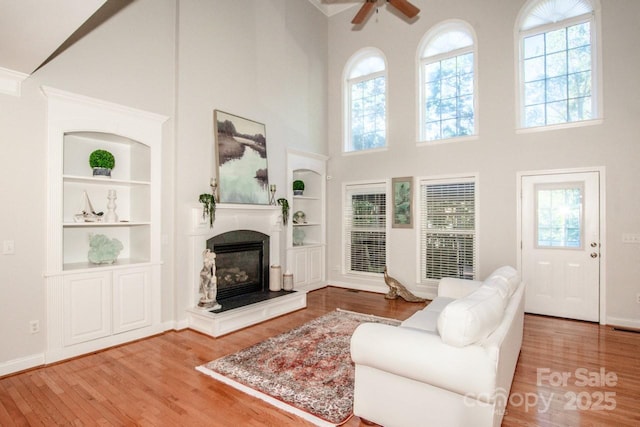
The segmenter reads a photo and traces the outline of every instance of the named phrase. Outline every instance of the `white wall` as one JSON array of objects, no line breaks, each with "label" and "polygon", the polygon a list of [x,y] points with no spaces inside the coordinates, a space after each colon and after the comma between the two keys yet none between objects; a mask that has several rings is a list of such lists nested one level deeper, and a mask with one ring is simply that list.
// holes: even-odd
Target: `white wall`
[{"label": "white wall", "polygon": [[[208,184],[213,173],[213,111],[217,109],[263,123],[266,127],[269,181],[277,186],[276,198],[285,196],[286,169],[285,156],[287,147],[318,153],[326,154],[326,114],[327,18],[308,1],[294,0],[250,0],[238,1],[215,0],[202,2],[185,1],[180,3],[179,19],[178,94],[176,153],[177,182],[176,195],[176,251],[180,254],[188,254],[189,208],[197,205],[198,194],[210,191]],[[178,320],[185,319],[184,310],[194,303],[187,300],[189,265],[187,257],[178,257],[176,267],[176,315]],[[286,259],[283,251],[279,259]]]},{"label": "white wall", "polygon": [[[285,155],[287,147],[326,154],[327,18],[309,2],[298,0],[136,0],[28,78],[23,84],[21,97],[0,94],[0,152],[4,161],[0,173],[0,185],[3,207],[0,211],[0,240],[15,240],[16,255],[0,255],[0,374],[37,365],[46,346],[44,284],[46,173],[46,101],[39,88],[44,85],[168,116],[163,131],[163,286],[162,320],[169,325],[180,325],[186,305],[187,251],[188,208],[197,204],[197,195],[208,190],[209,178],[212,174],[213,110],[219,109],[266,123],[270,180],[279,186],[278,197],[285,192]],[[43,328],[39,334],[29,334],[29,320],[39,320]]]},{"label": "white wall", "polygon": [[[44,256],[45,252],[46,152],[46,100],[39,88],[44,85],[169,116],[173,116],[174,94],[174,56],[175,2],[171,0],[140,0],[131,4],[24,81],[20,98],[0,94],[0,150],[3,161],[0,176],[3,209],[0,210],[0,240],[15,240],[15,255],[0,255],[0,373],[11,367],[26,367],[45,351],[46,324],[43,275],[45,271]],[[173,123],[167,123],[164,137],[171,153]],[[30,320],[40,320],[41,333],[29,334]],[[168,282],[163,284],[164,288],[172,284]]]},{"label": "white wall", "polygon": [[[639,163],[640,149],[638,145],[640,88],[636,76],[640,63],[640,52],[634,47],[640,34],[637,23],[640,13],[640,2],[629,0],[602,0],[602,29],[604,92],[604,123],[600,125],[535,133],[517,134],[515,128],[514,24],[519,11],[525,1],[482,0],[412,0],[422,11],[418,20],[410,26],[383,7],[358,31],[353,31],[349,22],[357,10],[352,9],[332,17],[329,24],[329,120],[328,149],[330,157],[329,174],[334,178],[329,182],[328,265],[330,281],[387,292],[382,279],[369,281],[343,275],[337,268],[341,263],[341,189],[344,182],[405,176],[421,177],[465,173],[478,173],[480,198],[479,224],[479,277],[483,278],[501,264],[517,265],[516,173],[522,171],[605,166],[606,170],[606,250],[607,315],[610,320],[640,325],[640,310],[634,299],[640,291],[640,246],[621,243],[622,233],[640,233]],[[472,141],[416,147],[416,49],[423,35],[436,24],[448,19],[461,19],[469,23],[476,31],[479,87],[479,139]],[[366,46],[378,47],[388,59],[388,151],[346,156],[341,154],[342,132],[341,78],[344,65],[353,53]],[[422,291],[416,284],[416,235],[414,230],[392,229],[387,248],[390,273],[415,290]]]},{"label": "white wall", "polygon": [[[285,192],[285,155],[287,147],[326,154],[327,18],[306,0],[206,0],[137,0],[90,33],[26,80],[23,84],[21,97],[0,94],[0,152],[4,161],[0,173],[3,207],[0,211],[0,240],[15,240],[16,255],[0,255],[0,374],[38,364],[45,349],[44,263],[46,179],[46,101],[39,88],[44,85],[168,116],[163,135],[163,286],[162,320],[169,325],[180,325],[186,305],[187,251],[188,208],[197,204],[197,195],[208,190],[209,178],[212,174],[213,110],[220,109],[265,123],[267,132],[270,181],[278,185],[279,196]],[[29,334],[29,320],[40,320],[43,330],[37,334]]]},{"label": "white wall", "polygon": [[[267,131],[270,179],[284,193],[285,174],[284,154],[287,147],[330,155],[328,268],[331,282],[350,281],[332,269],[340,263],[340,191],[343,181],[475,172],[480,175],[480,277],[503,263],[516,264],[516,171],[605,165],[607,176],[607,307],[610,318],[639,321],[635,296],[640,290],[640,246],[620,243],[623,232],[640,233],[640,204],[637,166],[640,162],[638,145],[640,88],[635,82],[640,56],[636,48],[640,3],[633,0],[601,0],[604,54],[605,121],[603,125],[532,134],[514,133],[513,23],[523,1],[413,0],[422,9],[421,18],[411,26],[383,10],[360,31],[351,31],[352,9],[328,19],[306,0],[137,0],[24,81],[21,98],[0,94],[0,152],[4,161],[0,173],[0,240],[15,240],[16,255],[0,255],[0,368],[35,360],[45,349],[44,267],[46,167],[46,103],[39,86],[45,85],[169,116],[164,130],[163,163],[163,321],[183,321],[186,301],[188,207],[197,205],[197,195],[205,191],[212,172],[212,110],[220,109],[265,123]],[[480,81],[480,136],[477,141],[417,148],[415,144],[414,51],[423,33],[436,23],[447,18],[463,18],[474,26],[479,41]],[[389,98],[390,149],[385,153],[342,157],[340,83],[343,64],[352,53],[363,46],[375,46],[384,51],[389,62]],[[394,229],[389,240],[391,272],[405,283],[415,283],[415,237],[412,231]],[[40,320],[44,331],[33,335],[29,333],[29,320]],[[384,291],[382,280],[363,284]]]}]

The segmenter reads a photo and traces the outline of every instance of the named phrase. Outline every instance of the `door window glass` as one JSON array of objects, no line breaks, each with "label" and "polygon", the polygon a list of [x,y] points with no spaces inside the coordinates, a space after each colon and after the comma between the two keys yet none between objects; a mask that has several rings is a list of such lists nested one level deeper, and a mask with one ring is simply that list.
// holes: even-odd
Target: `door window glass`
[{"label": "door window glass", "polygon": [[559,185],[536,185],[536,222],[535,226],[536,244],[538,248],[559,248],[578,249],[582,248],[583,236],[583,185],[579,182]]}]

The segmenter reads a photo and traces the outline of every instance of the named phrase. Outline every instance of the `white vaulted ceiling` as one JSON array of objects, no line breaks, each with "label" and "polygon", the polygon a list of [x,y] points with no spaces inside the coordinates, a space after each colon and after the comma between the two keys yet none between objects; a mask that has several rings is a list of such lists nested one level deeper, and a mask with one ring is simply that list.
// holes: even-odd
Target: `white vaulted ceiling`
[{"label": "white vaulted ceiling", "polygon": [[107,0],[57,0],[53,1],[33,0],[0,0],[0,67],[26,74],[31,74],[42,64],[90,17],[104,4]]},{"label": "white vaulted ceiling", "polygon": [[[17,72],[27,75],[31,74],[41,66],[99,9],[104,5],[104,9],[112,9],[111,13],[118,8],[131,2],[133,0],[125,0],[118,2],[113,2],[115,7],[110,7],[107,0],[0,0],[0,68]],[[356,5],[361,4],[363,0],[308,0],[327,16],[331,16]]]}]

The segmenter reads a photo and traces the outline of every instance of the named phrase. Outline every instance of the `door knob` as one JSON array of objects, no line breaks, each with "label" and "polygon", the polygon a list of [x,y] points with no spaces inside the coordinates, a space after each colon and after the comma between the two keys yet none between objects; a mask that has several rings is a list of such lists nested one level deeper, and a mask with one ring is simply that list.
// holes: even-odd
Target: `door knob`
[{"label": "door knob", "polygon": [[596,247],[597,245],[597,243],[595,242],[593,242],[589,245],[592,247]]},{"label": "door knob", "polygon": [[593,252],[589,255],[593,258],[597,258],[598,256],[599,255],[595,252]]}]

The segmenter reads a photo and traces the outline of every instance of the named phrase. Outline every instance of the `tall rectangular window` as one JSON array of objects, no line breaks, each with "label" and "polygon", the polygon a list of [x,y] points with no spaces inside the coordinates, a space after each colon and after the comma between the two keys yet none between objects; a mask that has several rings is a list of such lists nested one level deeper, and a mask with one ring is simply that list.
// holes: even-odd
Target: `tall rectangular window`
[{"label": "tall rectangular window", "polygon": [[471,52],[433,62],[425,65],[425,92],[426,96],[425,119],[426,139],[430,141],[474,134],[474,68],[473,53]]},{"label": "tall rectangular window", "polygon": [[420,80],[419,102],[420,106],[420,140],[425,141],[432,141],[471,136],[477,134],[476,99],[476,66],[475,37],[472,28],[465,22],[456,20],[440,24],[427,32],[419,46],[420,64],[419,76]]},{"label": "tall rectangular window", "polygon": [[345,272],[349,273],[364,274],[382,274],[386,263],[386,231],[387,227],[386,210],[386,182],[379,183],[346,185],[345,190],[343,230]]},{"label": "tall rectangular window", "polygon": [[475,178],[466,178],[462,179],[432,180],[422,180],[420,186],[420,206],[421,224],[420,229],[421,255],[421,281],[439,280],[444,277],[451,277],[467,279],[475,279],[476,269],[477,247],[476,232],[476,191]]},{"label": "tall rectangular window", "polygon": [[387,83],[386,60],[382,52],[374,48],[364,48],[354,54],[345,65],[343,91],[345,106],[344,115],[345,133],[343,149],[345,153],[384,149],[387,145],[387,126],[386,122],[387,98]]},{"label": "tall rectangular window", "polygon": [[526,37],[523,41],[524,105],[525,127],[550,125],[592,119],[591,31],[589,21],[578,24]]},{"label": "tall rectangular window", "polygon": [[378,77],[351,83],[350,105],[351,115],[350,119],[351,127],[351,150],[356,151],[385,147],[386,145],[386,84],[384,75]]},{"label": "tall rectangular window", "polygon": [[598,87],[598,64],[601,56],[597,43],[599,28],[597,17],[598,8],[594,8],[595,3],[590,0],[529,0],[524,7],[517,25],[519,43],[518,47],[520,100],[520,125],[525,128],[550,126],[592,120],[601,116],[601,106],[598,105],[601,91]]}]

